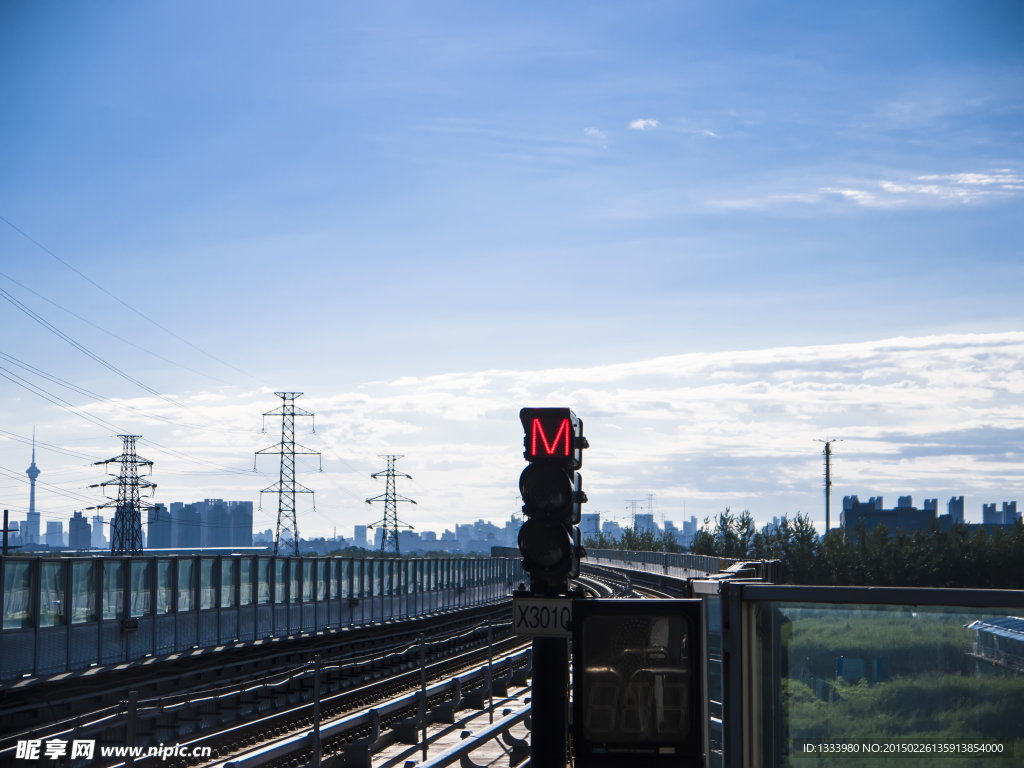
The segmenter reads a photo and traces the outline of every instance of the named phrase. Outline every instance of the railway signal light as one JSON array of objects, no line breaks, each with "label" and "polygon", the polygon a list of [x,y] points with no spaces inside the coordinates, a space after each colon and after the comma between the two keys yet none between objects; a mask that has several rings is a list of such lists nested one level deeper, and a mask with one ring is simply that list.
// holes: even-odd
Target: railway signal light
[{"label": "railway signal light", "polygon": [[565,594],[568,590],[568,579],[579,574],[579,560],[584,555],[579,528],[574,527],[580,522],[580,505],[587,500],[578,471],[582,465],[582,450],[590,446],[583,434],[583,423],[569,408],[523,408],[519,415],[524,428],[524,457],[529,463],[520,476],[520,493],[524,502],[523,511],[527,518],[520,530],[518,540],[525,570],[530,574],[532,589],[550,594]]}]

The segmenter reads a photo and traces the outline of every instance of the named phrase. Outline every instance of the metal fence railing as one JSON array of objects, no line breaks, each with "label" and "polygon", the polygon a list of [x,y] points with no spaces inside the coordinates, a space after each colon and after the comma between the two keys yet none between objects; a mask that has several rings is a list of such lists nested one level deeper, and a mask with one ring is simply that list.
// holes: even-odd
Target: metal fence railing
[{"label": "metal fence railing", "polygon": [[696,578],[718,573],[724,570],[737,561],[732,559],[701,555],[658,552],[644,552],[625,550],[588,549],[585,562],[601,565],[620,566],[682,578]]}]

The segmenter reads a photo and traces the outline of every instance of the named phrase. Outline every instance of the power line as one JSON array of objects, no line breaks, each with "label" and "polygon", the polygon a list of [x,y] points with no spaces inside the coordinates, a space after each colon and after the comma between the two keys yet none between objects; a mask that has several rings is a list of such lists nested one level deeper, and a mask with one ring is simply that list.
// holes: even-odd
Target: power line
[{"label": "power line", "polygon": [[121,342],[163,361],[181,368],[190,372],[229,386],[237,386],[232,383],[194,369],[160,355],[134,343],[94,323],[46,297],[4,273],[0,272],[0,276],[5,278],[18,286],[66,313]]},{"label": "power line", "polygon": [[131,376],[75,340],[62,331],[14,297],[5,290],[0,287],[0,296],[29,317],[84,354],[112,372],[156,397],[174,406],[190,412],[198,416],[224,425],[235,431],[252,431],[243,429],[201,413],[190,408],[159,392]]},{"label": "power line", "polygon": [[74,384],[18,359],[7,353],[0,351],[0,357],[24,370],[32,373],[58,385],[112,406],[132,411],[142,417],[159,421],[176,426],[188,428],[221,432],[254,431],[239,427],[233,427],[229,430],[177,421],[167,416],[151,413],[119,401],[106,397]]},{"label": "power line", "polygon": [[[0,378],[4,378],[61,408],[88,421],[94,425],[110,431],[115,434],[126,431],[118,426],[82,410],[63,399],[0,367]],[[249,475],[249,471],[224,466],[205,460],[196,458],[184,453],[166,447],[153,441],[140,438],[140,441],[190,462],[215,468],[232,474]],[[17,382],[15,378],[22,380]],[[264,473],[257,473],[265,476]]]},{"label": "power line", "polygon": [[[93,457],[49,444],[41,441],[36,441],[36,445],[50,451],[88,460],[90,463],[95,462],[95,457]],[[5,435],[14,440],[27,444],[32,444],[32,440],[8,431],[0,429],[0,435]]]},{"label": "power line", "polygon": [[77,274],[98,289],[136,314],[175,338],[212,359],[242,374],[268,385],[269,383],[218,358],[179,336],[125,302],[102,286],[91,279],[67,262],[62,259],[4,217],[0,216],[1,220],[49,255]]},{"label": "power line", "polygon": [[[95,499],[71,490],[64,489],[49,483],[37,480],[36,484],[48,490],[53,493],[81,502],[92,503]],[[4,473],[10,478],[27,485],[31,485],[30,481],[21,477],[22,474],[4,467],[0,467],[0,473]]]}]

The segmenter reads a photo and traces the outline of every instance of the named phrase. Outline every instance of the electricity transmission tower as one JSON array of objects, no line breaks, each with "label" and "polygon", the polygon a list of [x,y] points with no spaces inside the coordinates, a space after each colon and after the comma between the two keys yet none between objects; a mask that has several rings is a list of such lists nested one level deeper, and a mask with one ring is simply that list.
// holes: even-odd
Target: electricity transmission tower
[{"label": "electricity transmission tower", "polygon": [[645,499],[634,499],[626,501],[630,506],[630,526],[634,532],[637,532],[637,523],[636,519],[638,507],[644,503]]},{"label": "electricity transmission tower", "polygon": [[831,445],[836,442],[842,442],[843,440],[831,439],[833,440],[825,440],[817,439],[816,441],[824,444],[823,454],[825,459],[825,533],[827,534],[830,529],[830,498],[832,482],[831,477]]},{"label": "electricity transmission tower", "polygon": [[282,398],[283,404],[272,411],[264,413],[264,426],[266,416],[282,416],[281,441],[276,445],[257,451],[256,455],[281,455],[279,481],[261,491],[261,500],[263,493],[278,493],[278,511],[274,553],[279,554],[281,549],[282,535],[282,525],[291,538],[294,554],[299,555],[299,535],[295,504],[295,494],[300,493],[314,494],[314,491],[296,483],[295,470],[296,455],[314,455],[319,457],[320,453],[295,443],[295,417],[313,417],[312,413],[296,407],[295,399],[304,393],[298,392],[275,392],[274,394]]},{"label": "electricity transmission tower", "polygon": [[414,527],[399,521],[397,514],[397,503],[402,502],[417,504],[414,500],[397,495],[395,480],[397,476],[412,479],[409,475],[396,471],[394,467],[395,461],[404,457],[400,455],[380,455],[388,461],[388,469],[371,475],[375,479],[382,477],[386,478],[386,488],[384,494],[365,500],[368,505],[382,500],[384,504],[384,516],[382,520],[367,526],[368,529],[383,528],[383,534],[381,548],[381,554],[391,551],[400,556],[400,549],[398,537],[398,528],[405,528],[411,529]]},{"label": "electricity transmission tower", "polygon": [[112,463],[120,463],[120,473],[109,480],[88,487],[93,488],[103,488],[105,493],[108,486],[117,485],[117,498],[89,509],[115,508],[115,513],[111,526],[111,554],[116,555],[141,555],[143,551],[142,522],[142,511],[152,509],[153,505],[141,499],[142,490],[155,490],[156,484],[140,477],[139,469],[148,467],[152,471],[153,462],[137,456],[135,444],[140,435],[119,435],[123,442],[122,455],[93,464],[106,466]]}]

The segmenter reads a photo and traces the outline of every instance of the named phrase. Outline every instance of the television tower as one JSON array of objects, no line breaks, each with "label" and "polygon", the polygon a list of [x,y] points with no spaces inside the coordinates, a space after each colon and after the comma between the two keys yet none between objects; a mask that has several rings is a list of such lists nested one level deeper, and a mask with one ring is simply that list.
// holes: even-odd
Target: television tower
[{"label": "television tower", "polygon": [[383,534],[381,550],[382,555],[391,549],[396,555],[401,555],[398,537],[398,527],[411,529],[414,527],[398,520],[397,513],[397,503],[404,502],[416,504],[414,500],[397,495],[395,479],[400,476],[412,480],[410,475],[396,471],[394,465],[396,460],[405,457],[400,455],[382,455],[378,457],[388,459],[388,469],[371,475],[375,479],[382,477],[386,478],[386,486],[385,493],[366,500],[367,505],[379,501],[384,501],[384,516],[382,520],[366,526],[368,529],[383,528]]},{"label": "television tower", "polygon": [[274,553],[279,555],[281,548],[282,525],[291,536],[294,555],[300,555],[300,544],[295,505],[295,494],[300,493],[314,494],[314,491],[297,483],[295,477],[295,455],[315,455],[319,457],[320,453],[295,443],[295,417],[300,416],[313,418],[313,414],[295,406],[295,399],[304,393],[298,392],[275,392],[283,401],[282,405],[272,411],[264,413],[264,426],[266,416],[281,416],[282,422],[281,441],[275,445],[256,452],[256,455],[268,454],[281,456],[279,481],[261,491],[261,499],[263,493],[277,493],[279,500]]},{"label": "television tower", "polygon": [[844,441],[840,439],[825,440],[817,439],[816,441],[824,444],[823,454],[825,459],[825,531],[826,535],[830,529],[830,498],[832,482],[831,477],[831,444]]},{"label": "television tower", "polygon": [[142,523],[142,511],[152,509],[153,505],[141,499],[142,490],[156,489],[156,484],[142,478],[139,473],[140,468],[149,467],[152,472],[153,462],[137,455],[135,445],[138,435],[117,435],[124,442],[122,455],[98,462],[93,465],[120,464],[120,474],[107,481],[89,486],[91,488],[105,488],[116,484],[118,488],[117,498],[88,509],[115,508],[115,514],[111,524],[111,554],[116,555],[141,555],[143,550]]},{"label": "television tower", "polygon": [[30,467],[25,471],[30,480],[30,499],[29,510],[26,522],[27,532],[23,539],[23,544],[31,543],[36,544],[40,543],[40,516],[36,509],[35,503],[36,493],[36,481],[41,472],[37,467],[35,461],[35,428],[33,428],[33,438],[32,459]]}]

